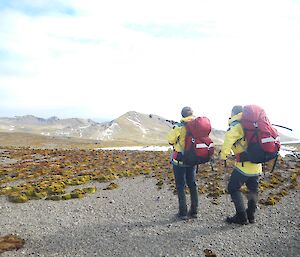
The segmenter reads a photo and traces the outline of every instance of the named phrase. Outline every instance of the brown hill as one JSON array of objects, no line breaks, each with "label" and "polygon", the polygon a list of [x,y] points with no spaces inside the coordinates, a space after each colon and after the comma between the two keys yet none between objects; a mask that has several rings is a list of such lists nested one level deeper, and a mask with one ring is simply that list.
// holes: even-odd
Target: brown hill
[{"label": "brown hill", "polygon": [[[118,146],[122,145],[126,146],[139,145],[167,145],[166,136],[168,132],[173,126],[171,122],[160,116],[152,114],[144,114],[133,111],[130,111],[114,120],[108,122],[98,123],[88,119],[80,119],[76,118],[64,119],[60,119],[56,117],[52,117],[48,119],[39,118],[31,115],[21,116],[17,116],[13,118],[0,118],[0,131],[6,135],[2,140],[2,144],[6,142],[16,143],[20,145],[31,145],[26,141],[35,142],[32,144],[44,145],[37,142],[45,142],[45,144],[51,146],[51,142],[57,142],[52,145],[64,145],[68,146],[74,144],[76,145],[97,144],[112,146]],[[221,144],[225,135],[225,131],[212,129],[211,137],[216,145]],[[291,138],[281,135],[282,141],[292,140]]]}]

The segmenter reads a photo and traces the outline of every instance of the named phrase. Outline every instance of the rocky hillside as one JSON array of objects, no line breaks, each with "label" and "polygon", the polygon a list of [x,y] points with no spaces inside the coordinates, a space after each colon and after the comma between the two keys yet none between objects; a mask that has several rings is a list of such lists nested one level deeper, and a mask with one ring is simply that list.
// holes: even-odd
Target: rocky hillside
[{"label": "rocky hillside", "polygon": [[[0,118],[0,132],[12,132],[36,134],[35,135],[59,138],[75,138],[80,139],[93,140],[96,142],[111,142],[112,146],[116,142],[121,142],[125,145],[163,145],[167,144],[166,139],[166,134],[173,126],[171,122],[162,117],[152,114],[144,114],[133,111],[130,111],[112,121],[102,123],[98,123],[90,119],[68,118],[70,119],[60,119],[56,117],[51,117],[47,119],[39,118],[31,115],[21,116],[17,116],[13,118]],[[224,137],[225,131],[213,129],[211,133],[211,137],[216,145],[222,143]]]}]

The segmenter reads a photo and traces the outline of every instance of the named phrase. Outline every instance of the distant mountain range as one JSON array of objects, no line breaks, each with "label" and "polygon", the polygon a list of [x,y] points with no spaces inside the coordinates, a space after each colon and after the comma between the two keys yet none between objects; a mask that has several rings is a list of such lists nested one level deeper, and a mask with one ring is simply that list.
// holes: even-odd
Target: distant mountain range
[{"label": "distant mountain range", "polygon": [[[94,140],[98,142],[112,142],[117,141],[122,142],[126,145],[167,145],[166,136],[168,132],[173,126],[167,119],[153,114],[144,114],[133,111],[130,111],[112,121],[99,123],[89,119],[70,118],[66,119],[60,119],[56,117],[51,117],[47,119],[36,117],[32,115],[18,116],[11,118],[0,118],[0,132],[17,132],[35,134],[49,137],[70,138],[77,138],[90,140]],[[213,129],[210,135],[215,144],[221,144],[225,135],[225,131]],[[282,140],[286,141],[294,139],[281,135]]]},{"label": "distant mountain range", "polygon": [[[166,139],[167,132],[174,126],[167,119],[153,114],[144,114],[133,111],[131,111],[111,121],[99,123],[89,119],[70,118],[66,119],[60,119],[56,117],[51,117],[47,119],[36,117],[32,115],[18,116],[11,118],[0,118],[0,132],[18,132],[35,134],[52,137],[77,138],[99,141],[117,141],[128,142],[129,145],[137,144],[158,145],[162,145],[167,144]],[[221,143],[225,133],[225,131],[212,129],[211,136],[215,143]]]}]

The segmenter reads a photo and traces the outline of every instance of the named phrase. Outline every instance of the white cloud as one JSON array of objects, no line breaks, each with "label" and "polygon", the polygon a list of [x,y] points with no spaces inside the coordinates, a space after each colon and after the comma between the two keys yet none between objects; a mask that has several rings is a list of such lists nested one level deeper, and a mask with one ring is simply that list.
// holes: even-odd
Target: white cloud
[{"label": "white cloud", "polygon": [[2,48],[11,56],[0,61],[0,67],[10,72],[0,74],[0,89],[9,90],[14,97],[10,96],[7,101],[1,101],[1,106],[7,108],[57,108],[61,109],[75,106],[90,111],[85,116],[96,117],[114,117],[130,110],[157,114],[173,119],[179,118],[181,106],[191,105],[197,113],[209,116],[217,127],[225,126],[232,105],[255,103],[264,106],[272,118],[300,128],[298,121],[294,117],[298,114],[295,107],[298,100],[294,90],[299,86],[300,30],[300,6],[294,2],[281,0],[271,1],[176,1],[95,1],[68,0],[64,3],[76,11],[74,15],[52,14],[31,15],[19,9],[0,10],[0,58]]}]

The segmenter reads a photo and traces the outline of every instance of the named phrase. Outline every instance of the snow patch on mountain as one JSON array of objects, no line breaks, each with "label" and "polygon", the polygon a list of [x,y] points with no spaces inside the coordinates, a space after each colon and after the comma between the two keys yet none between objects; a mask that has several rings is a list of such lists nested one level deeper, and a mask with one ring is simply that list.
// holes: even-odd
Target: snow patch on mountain
[{"label": "snow patch on mountain", "polygon": [[82,126],[78,128],[80,129],[85,129],[90,127],[92,125],[90,124],[86,125],[88,126]]},{"label": "snow patch on mountain", "polygon": [[138,118],[136,117],[135,119],[138,121],[133,120],[129,118],[126,118],[127,120],[131,122],[141,130],[143,134],[147,134],[149,131],[149,129],[144,128]]},{"label": "snow patch on mountain", "polygon": [[98,148],[95,150],[112,150],[129,151],[167,151],[173,148],[170,146],[130,146],[128,147],[118,147],[102,148]]},{"label": "snow patch on mountain", "polygon": [[106,129],[98,135],[97,140],[111,139],[111,138],[116,130],[120,128],[119,124],[118,124],[115,122],[113,123]]},{"label": "snow patch on mountain", "polygon": [[70,136],[70,132],[66,131],[56,131],[54,134],[57,136]]},{"label": "snow patch on mountain", "polygon": [[[298,151],[297,153],[297,148],[289,145],[282,145],[280,150],[279,152],[282,157],[285,157],[287,155],[292,155],[294,156],[300,153]],[[295,141],[295,143],[300,143],[300,141]]]}]

